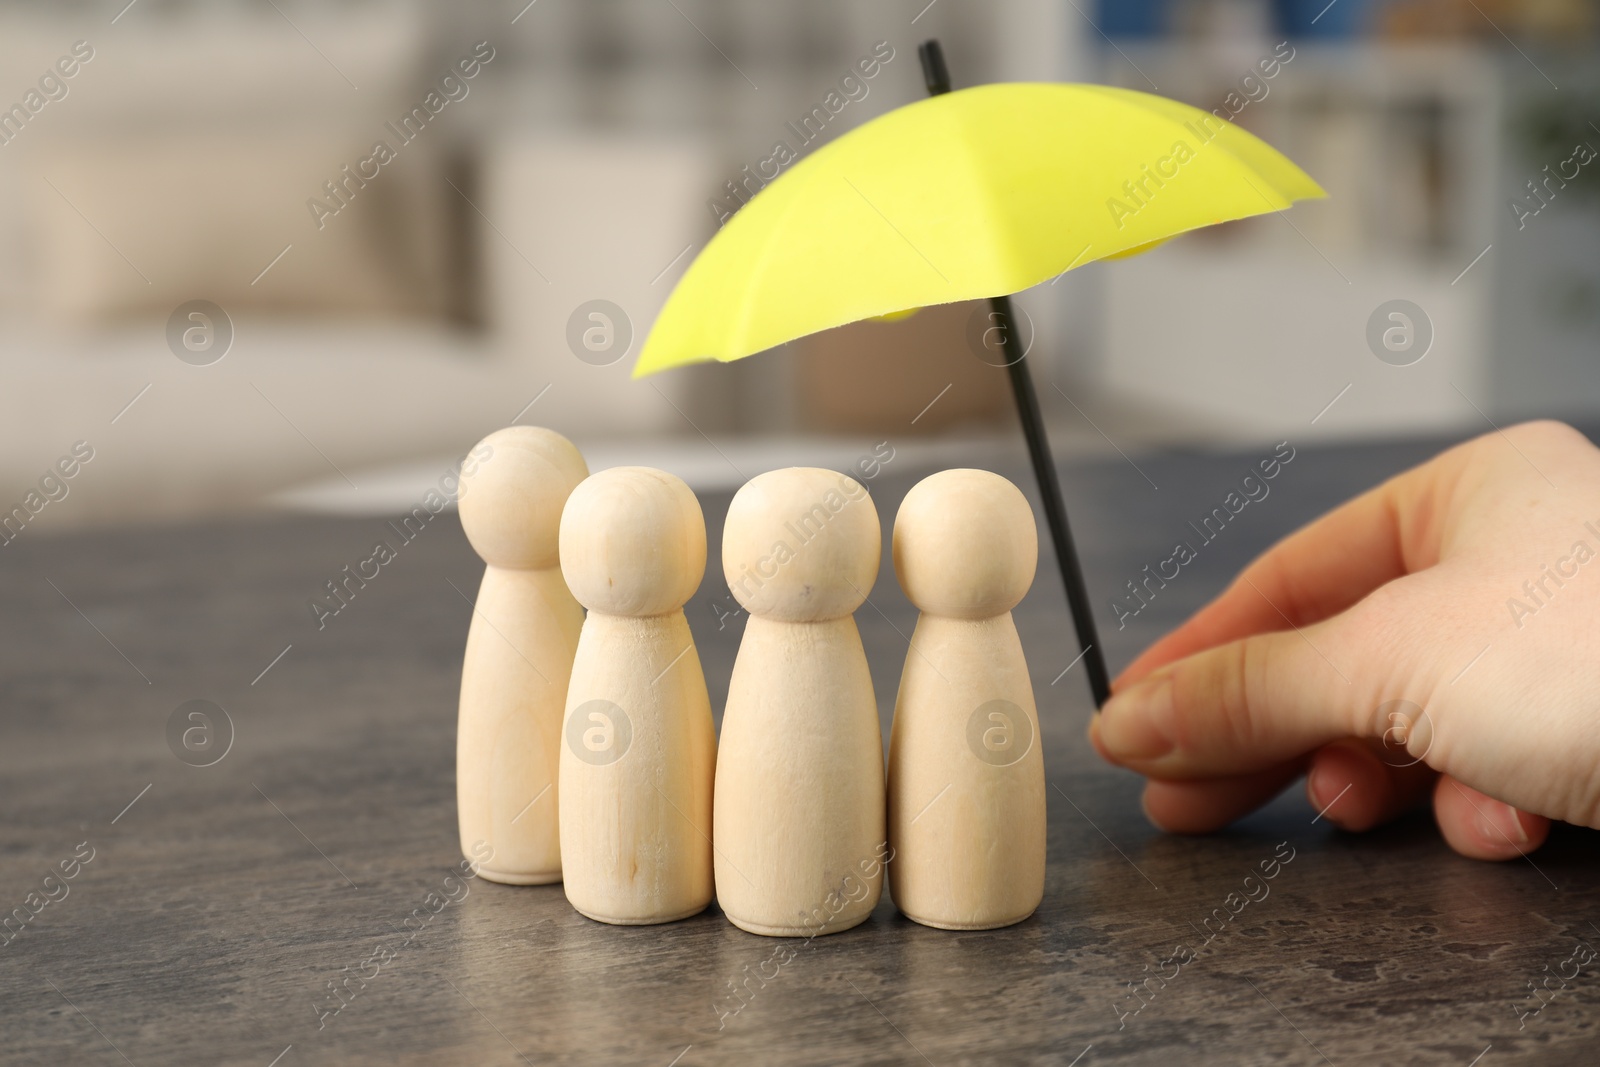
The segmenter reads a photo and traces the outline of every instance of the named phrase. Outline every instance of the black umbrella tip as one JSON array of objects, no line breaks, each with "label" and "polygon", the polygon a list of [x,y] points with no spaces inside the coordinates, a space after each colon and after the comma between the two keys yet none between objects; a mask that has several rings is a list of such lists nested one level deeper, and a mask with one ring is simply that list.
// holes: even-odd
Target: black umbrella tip
[{"label": "black umbrella tip", "polygon": [[939,41],[935,39],[929,39],[920,45],[918,51],[927,89],[930,96],[940,95],[951,90],[950,78]]}]

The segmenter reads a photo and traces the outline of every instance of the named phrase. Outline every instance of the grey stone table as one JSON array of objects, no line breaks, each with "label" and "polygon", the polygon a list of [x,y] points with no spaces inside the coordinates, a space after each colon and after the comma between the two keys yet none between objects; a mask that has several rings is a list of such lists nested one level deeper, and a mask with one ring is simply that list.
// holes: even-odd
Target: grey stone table
[{"label": "grey stone table", "polygon": [[[0,1061],[9,1064],[668,1064],[1315,1063],[1596,1063],[1600,964],[1571,973],[1578,943],[1600,946],[1597,836],[1564,827],[1530,860],[1494,865],[1459,859],[1440,842],[1426,813],[1359,837],[1319,823],[1298,789],[1216,837],[1177,839],[1152,830],[1139,812],[1137,779],[1101,764],[1083,739],[1090,708],[1067,622],[1057,574],[1048,558],[1017,616],[1038,692],[1049,792],[1049,860],[1045,901],[1032,920],[1001,932],[943,933],[899,918],[887,898],[863,927],[793,946],[793,960],[774,963],[775,942],[738,931],[716,909],[670,926],[613,929],[579,917],[556,886],[519,888],[455,879],[454,702],[478,564],[449,512],[423,529],[320,631],[306,600],[393,531],[378,519],[261,518],[229,524],[20,539],[0,551],[0,907],[14,915],[0,951]],[[1067,465],[1063,475],[1114,668],[1216,591],[1250,555],[1334,502],[1434,451],[1440,442],[1306,449],[1121,631],[1106,601],[1224,497],[1258,455],[1179,455]],[[886,731],[914,613],[886,572],[859,616]],[[743,623],[714,570],[688,609],[715,706],[720,708]],[[232,722],[232,746],[207,768],[180,763],[166,741],[173,710],[191,699],[215,702]],[[871,485],[886,526],[916,473],[891,465]],[[726,497],[705,499],[714,561]]]}]

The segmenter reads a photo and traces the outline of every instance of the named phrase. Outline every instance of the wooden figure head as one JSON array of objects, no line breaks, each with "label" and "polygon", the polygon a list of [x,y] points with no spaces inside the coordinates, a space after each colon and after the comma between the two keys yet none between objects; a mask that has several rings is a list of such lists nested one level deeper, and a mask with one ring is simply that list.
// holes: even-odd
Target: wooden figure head
[{"label": "wooden figure head", "polygon": [[660,615],[680,610],[699,585],[705,569],[706,538],[703,514],[693,491],[677,476],[647,467],[620,467],[598,472],[579,485],[568,500],[560,525],[560,557],[564,577],[573,596],[587,608],[609,614],[640,617]]},{"label": "wooden figure head", "polygon": [[492,566],[516,569],[537,569],[557,566],[558,535],[561,512],[572,490],[589,474],[583,457],[570,441],[550,429],[528,426],[511,426],[487,435],[472,451],[460,475],[459,515],[464,531],[477,554]]},{"label": "wooden figure head", "polygon": [[725,576],[732,594],[750,614],[791,622],[811,622],[846,617],[862,604],[876,579],[881,555],[881,530],[875,506],[865,488],[846,474],[815,468],[790,468],[759,475],[741,488],[733,498],[726,521],[722,551]]},{"label": "wooden figure head", "polygon": [[922,611],[944,617],[979,619],[1001,615],[1013,609],[1032,585],[1038,558],[1038,537],[1035,519],[1026,498],[1012,482],[988,471],[951,468],[923,479],[907,494],[896,517],[892,541],[893,560],[898,580],[907,597]]}]

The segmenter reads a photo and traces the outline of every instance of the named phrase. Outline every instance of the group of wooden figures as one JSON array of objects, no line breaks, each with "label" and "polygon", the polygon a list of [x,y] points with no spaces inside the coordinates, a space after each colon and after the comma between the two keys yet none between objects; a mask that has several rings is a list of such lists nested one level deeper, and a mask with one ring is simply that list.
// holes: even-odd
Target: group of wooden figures
[{"label": "group of wooden figures", "polygon": [[722,539],[723,570],[731,593],[749,614],[730,682],[718,747],[704,676],[683,607],[702,581],[706,554],[705,522],[695,494],[674,475],[641,466],[609,469],[591,476],[572,442],[548,429],[514,426],[486,437],[488,457],[461,478],[460,517],[470,543],[487,564],[466,645],[459,713],[458,804],[462,848],[470,856],[493,850],[479,875],[512,885],[563,882],[568,901],[586,917],[612,924],[660,924],[695,915],[715,897],[731,922],[758,935],[810,936],[850,929],[873,912],[887,875],[895,906],[917,922],[946,929],[988,929],[1023,921],[1042,900],[1045,865],[1045,784],[1034,694],[1011,612],[1032,584],[1038,552],[1035,520],[1022,492],[1004,478],[979,470],[946,470],[921,481],[906,497],[894,522],[892,560],[903,590],[922,613],[910,642],[896,704],[886,776],[873,687],[854,616],[876,580],[881,554],[880,519],[865,487],[842,473],[794,467],[754,477],[732,498]]}]

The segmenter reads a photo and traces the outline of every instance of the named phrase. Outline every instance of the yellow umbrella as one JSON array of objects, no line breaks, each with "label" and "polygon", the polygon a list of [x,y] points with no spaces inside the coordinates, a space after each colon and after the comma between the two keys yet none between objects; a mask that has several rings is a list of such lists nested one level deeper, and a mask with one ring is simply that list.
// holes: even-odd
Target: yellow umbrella
[{"label": "yellow umbrella", "polygon": [[1192,229],[1287,208],[1295,200],[1326,195],[1302,170],[1258,138],[1204,111],[1159,96],[1101,85],[997,83],[952,92],[936,40],[920,50],[931,97],[884,114],[817,150],[766,187],[730,219],[684,273],[652,327],[634,371],[636,377],[703,360],[730,361],[858,319],[903,313],[928,305],[981,298],[994,300],[1014,389],[1097,704],[1107,698],[1107,679],[1029,374],[1011,334],[1008,296],[1085,263],[1139,252]]}]

